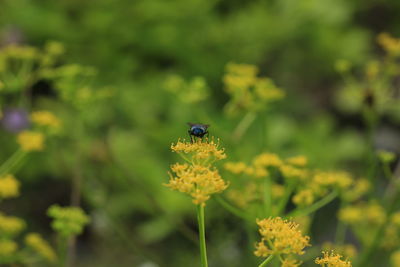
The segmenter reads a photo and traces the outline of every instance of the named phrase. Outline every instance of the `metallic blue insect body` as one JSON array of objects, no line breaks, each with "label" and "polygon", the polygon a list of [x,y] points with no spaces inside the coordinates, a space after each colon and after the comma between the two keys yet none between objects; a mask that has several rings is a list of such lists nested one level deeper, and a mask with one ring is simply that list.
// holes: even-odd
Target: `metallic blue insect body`
[{"label": "metallic blue insect body", "polygon": [[190,128],[188,131],[191,141],[193,141],[193,137],[197,137],[202,138],[207,134],[207,135],[209,134],[207,130],[209,126],[210,125],[202,124],[189,123],[187,124],[191,127]]}]

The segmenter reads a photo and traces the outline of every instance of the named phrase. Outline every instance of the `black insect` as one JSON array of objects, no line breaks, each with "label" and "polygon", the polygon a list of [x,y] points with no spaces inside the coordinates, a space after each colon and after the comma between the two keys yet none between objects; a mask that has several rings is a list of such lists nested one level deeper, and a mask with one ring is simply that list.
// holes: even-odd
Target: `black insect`
[{"label": "black insect", "polygon": [[193,123],[189,123],[187,124],[191,127],[190,128],[188,131],[191,140],[193,143],[193,137],[203,138],[205,134],[206,135],[207,133],[207,137],[209,136],[209,132],[207,130],[209,126],[210,125],[205,124]]}]

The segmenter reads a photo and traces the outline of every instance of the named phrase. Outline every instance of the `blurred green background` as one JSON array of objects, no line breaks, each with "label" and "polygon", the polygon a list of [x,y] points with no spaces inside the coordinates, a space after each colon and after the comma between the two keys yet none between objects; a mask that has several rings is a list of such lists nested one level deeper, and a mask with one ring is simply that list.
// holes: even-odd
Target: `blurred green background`
[{"label": "blurred green background", "polygon": [[[55,202],[65,206],[77,200],[93,220],[77,241],[77,266],[137,266],[144,267],[197,265],[197,256],[195,209],[187,198],[162,186],[168,179],[167,168],[179,158],[170,151],[170,144],[180,138],[187,138],[187,122],[210,123],[210,134],[219,138],[230,160],[248,160],[261,151],[271,151],[285,156],[305,154],[313,167],[325,169],[344,168],[358,175],[363,175],[362,159],[366,149],[362,116],[345,112],[335,105],[335,94],[344,82],[333,66],[338,59],[346,59],[356,66],[383,53],[375,43],[377,33],[386,32],[400,36],[400,0],[253,0],[247,1],[205,0],[106,0],[88,1],[66,0],[0,0],[0,46],[15,43],[41,47],[49,40],[60,41],[66,48],[60,64],[74,63],[93,67],[97,73],[90,84],[94,88],[111,87],[112,97],[72,109],[61,102],[50,81],[41,80],[26,89],[33,94],[33,109],[52,109],[63,121],[63,134],[49,141],[44,152],[31,155],[16,175],[22,182],[21,198],[2,203],[2,209],[26,219],[29,229],[40,232],[52,239],[46,209]],[[243,112],[229,117],[223,109],[229,100],[222,81],[225,65],[229,62],[253,64],[259,67],[261,75],[269,77],[287,93],[285,99],[274,104],[254,120],[241,138],[234,138],[233,132],[247,114]],[[211,201],[207,206],[207,231],[210,266],[254,266],[258,261],[252,254],[253,247],[248,248],[242,221]],[[377,139],[377,145],[399,149],[399,122],[391,117],[384,117],[380,126],[382,137]],[[3,133],[0,140],[0,159],[7,159],[16,146],[8,141],[11,135]],[[311,234],[315,244],[328,239],[331,234],[316,224]],[[184,96],[168,89],[168,80],[174,76],[188,93]],[[17,104],[7,97],[2,107],[13,107]],[[72,185],[77,176],[83,182],[78,190]],[[334,204],[326,214],[336,212]],[[388,136],[395,136],[388,142]]]}]

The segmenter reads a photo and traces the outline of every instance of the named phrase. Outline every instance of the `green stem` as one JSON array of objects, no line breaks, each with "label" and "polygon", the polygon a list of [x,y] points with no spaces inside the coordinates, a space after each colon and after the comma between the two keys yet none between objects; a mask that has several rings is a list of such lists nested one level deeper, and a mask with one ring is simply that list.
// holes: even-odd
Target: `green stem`
[{"label": "green stem", "polygon": [[206,248],[205,231],[204,212],[204,207],[201,205],[197,205],[197,214],[199,230],[199,239],[200,247],[201,261],[202,267],[208,267],[207,258]]},{"label": "green stem", "polygon": [[284,212],[284,210],[294,189],[296,184],[296,182],[292,180],[290,180],[288,184],[288,186],[283,197],[282,198],[279,203],[277,209],[275,213],[275,215],[279,215]]},{"label": "green stem", "polygon": [[233,132],[233,137],[234,141],[239,141],[250,126],[256,118],[256,113],[249,111],[243,118],[239,123]]},{"label": "green stem", "polygon": [[21,149],[18,149],[18,150],[14,152],[14,154],[3,163],[0,167],[0,176],[9,173],[15,166],[19,165],[18,164],[23,158],[27,153]]},{"label": "green stem", "polygon": [[263,195],[264,202],[263,200],[264,208],[264,217],[269,217],[271,214],[271,181],[269,178],[265,178],[264,185],[264,197]]},{"label": "green stem", "polygon": [[336,191],[333,191],[322,199],[316,202],[312,205],[304,209],[300,210],[296,210],[289,213],[285,216],[288,217],[305,216],[321,208],[331,202],[338,194]]},{"label": "green stem", "polygon": [[272,254],[266,258],[258,267],[262,267],[267,266],[268,263],[273,259],[274,255]]},{"label": "green stem", "polygon": [[248,214],[247,214],[241,210],[235,207],[229,203],[223,198],[219,195],[216,194],[215,197],[216,200],[226,209],[233,214],[237,216],[246,220],[252,221],[251,220]]}]

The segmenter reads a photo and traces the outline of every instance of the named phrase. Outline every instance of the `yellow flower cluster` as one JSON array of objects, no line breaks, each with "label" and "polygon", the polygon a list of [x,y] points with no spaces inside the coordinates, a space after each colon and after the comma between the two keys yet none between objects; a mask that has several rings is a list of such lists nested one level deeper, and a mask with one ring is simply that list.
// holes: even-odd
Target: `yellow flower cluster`
[{"label": "yellow flower cluster", "polygon": [[51,246],[47,243],[47,241],[42,238],[39,234],[35,233],[29,233],[25,238],[25,244],[31,248],[42,257],[50,262],[55,262],[57,257],[54,251]]},{"label": "yellow flower cluster", "polygon": [[0,235],[13,236],[21,232],[25,227],[25,223],[23,220],[13,216],[7,216],[0,212]]},{"label": "yellow flower cluster", "polygon": [[204,165],[206,164],[210,164],[217,160],[221,160],[227,158],[224,149],[219,149],[219,139],[216,143],[212,137],[211,140],[206,139],[204,143],[200,137],[193,142],[187,142],[178,140],[177,144],[171,144],[171,149],[172,151],[180,154],[183,158],[187,160],[187,157],[190,157],[190,163],[195,164],[200,164]]},{"label": "yellow flower cluster", "polygon": [[257,75],[259,70],[256,66],[247,64],[242,64],[228,63],[226,67],[226,73],[223,78],[226,92],[232,97],[226,107],[226,111],[231,114],[235,114],[241,109],[257,111],[265,108],[266,104],[283,98],[285,94],[281,89],[277,88],[273,81],[271,79],[264,77],[259,78]]},{"label": "yellow flower cluster", "polygon": [[316,264],[326,267],[351,267],[352,265],[350,261],[342,260],[342,256],[338,254],[335,254],[333,251],[329,253],[330,252],[323,251],[323,257],[321,258],[317,258],[315,261]]},{"label": "yellow flower cluster", "polygon": [[353,181],[353,179],[349,173],[342,171],[334,171],[330,172],[318,172],[314,175],[313,180],[314,183],[321,186],[336,186],[341,189],[345,189],[352,185]]},{"label": "yellow flower cluster", "polygon": [[387,249],[392,249],[397,247],[400,242],[400,212],[398,211],[392,214],[389,219],[386,223],[385,225],[384,236],[382,242],[382,247],[386,248]]},{"label": "yellow flower cluster", "polygon": [[12,254],[17,251],[18,246],[16,245],[18,244],[11,240],[3,239],[5,240],[0,240],[0,257],[3,256],[7,256]]},{"label": "yellow flower cluster", "polygon": [[400,55],[400,40],[399,38],[395,38],[390,35],[387,33],[382,33],[378,35],[377,40],[378,42],[383,48],[387,53],[394,55]]},{"label": "yellow flower cluster", "polygon": [[37,111],[32,113],[30,117],[33,122],[38,125],[41,126],[49,127],[56,130],[60,128],[61,124],[60,120],[52,113],[48,111]]},{"label": "yellow flower cluster", "polygon": [[311,205],[314,201],[314,194],[312,190],[308,188],[298,191],[292,198],[293,203],[299,206],[306,206]]},{"label": "yellow flower cluster", "polygon": [[375,202],[369,203],[362,203],[345,207],[339,210],[338,216],[340,220],[346,223],[351,224],[369,223],[375,225],[380,225],[385,221],[386,217],[386,213],[384,208]]},{"label": "yellow flower cluster", "polygon": [[199,139],[194,142],[183,142],[179,141],[171,146],[172,151],[180,154],[188,163],[183,164],[177,163],[171,166],[171,169],[174,174],[169,173],[170,177],[169,183],[165,185],[171,189],[185,193],[191,196],[194,204],[200,205],[204,206],[206,201],[210,198],[210,195],[221,192],[226,189],[228,185],[221,177],[218,171],[215,167],[211,167],[213,162],[226,158],[225,150],[219,148],[219,144],[215,143],[212,138],[210,142]]},{"label": "yellow flower cluster", "polygon": [[0,199],[3,198],[8,198],[15,197],[19,195],[20,182],[12,175],[9,174],[2,177],[0,177]]},{"label": "yellow flower cluster", "polygon": [[237,174],[245,174],[256,178],[260,178],[269,177],[268,167],[277,168],[280,170],[284,177],[290,178],[294,178],[305,179],[309,173],[303,168],[307,163],[307,158],[303,156],[298,156],[286,159],[286,160],[281,159],[277,154],[265,152],[254,157],[251,164],[249,166],[243,162],[227,162],[224,166],[224,168],[232,173]]},{"label": "yellow flower cluster", "polygon": [[182,164],[177,163],[171,166],[171,170],[175,173],[176,177],[170,174],[170,179],[169,184],[165,185],[170,188],[190,195],[193,199],[193,204],[198,204],[205,205],[205,203],[210,197],[210,195],[224,191],[228,185],[221,177],[218,172],[217,168],[211,168],[207,166]]},{"label": "yellow flower cluster", "polygon": [[304,249],[306,246],[310,246],[309,241],[310,238],[307,236],[303,236],[300,230],[298,230],[299,224],[285,220],[279,217],[271,218],[256,221],[259,227],[259,231],[262,237],[261,241],[256,244],[256,248],[255,255],[261,257],[266,257],[270,255],[277,254],[296,254],[300,255],[304,253]]},{"label": "yellow flower cluster", "polygon": [[24,131],[20,133],[19,133],[17,137],[17,141],[23,151],[29,152],[30,151],[39,151],[43,150],[44,146],[44,136],[42,133],[30,131]]}]

